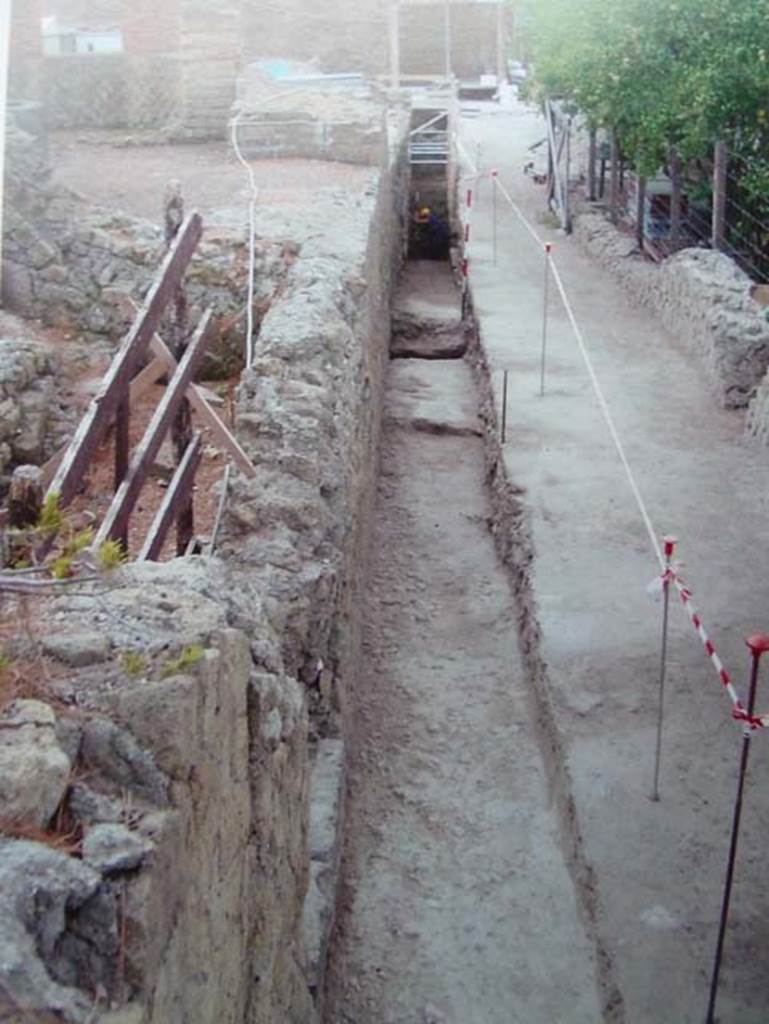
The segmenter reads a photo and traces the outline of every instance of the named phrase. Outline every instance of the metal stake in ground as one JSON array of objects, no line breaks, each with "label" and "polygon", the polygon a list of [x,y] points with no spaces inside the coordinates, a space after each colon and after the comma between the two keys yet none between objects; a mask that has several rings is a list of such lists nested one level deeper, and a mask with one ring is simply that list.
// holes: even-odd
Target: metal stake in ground
[{"label": "metal stake in ground", "polygon": [[663,538],[665,559],[665,573],[663,577],[663,616],[659,690],[658,713],[653,787],[651,797],[653,801],[659,801],[659,782],[664,705],[664,694],[666,674],[667,639],[668,633],[670,586],[669,572],[677,538],[670,536]]},{"label": "metal stake in ground", "polygon": [[[745,722],[737,793],[735,802],[731,838],[727,866],[717,944],[711,982],[706,1024],[714,1024],[715,1020],[714,1016],[728,915],[735,866],[741,816],[744,787],[746,778],[752,732],[749,722]],[[754,712],[760,657],[769,650],[769,634],[758,634],[747,638],[746,643],[751,652],[752,662],[750,685],[747,707],[748,716],[752,718]]]},{"label": "metal stake in ground", "polygon": [[498,230],[497,191],[497,183],[498,171],[495,169],[491,171],[492,195],[492,234],[493,264],[497,265],[498,235]]},{"label": "metal stake in ground", "polygon": [[552,245],[550,242],[545,242],[545,251],[544,283],[543,296],[543,325],[542,336],[541,369],[540,397],[544,397],[545,387],[546,350],[547,338],[548,314],[548,299],[550,268],[550,256]]},{"label": "metal stake in ground", "polygon": [[501,442],[503,446],[506,441],[507,409],[508,381],[508,370],[504,370],[503,375],[502,415],[501,424]]}]

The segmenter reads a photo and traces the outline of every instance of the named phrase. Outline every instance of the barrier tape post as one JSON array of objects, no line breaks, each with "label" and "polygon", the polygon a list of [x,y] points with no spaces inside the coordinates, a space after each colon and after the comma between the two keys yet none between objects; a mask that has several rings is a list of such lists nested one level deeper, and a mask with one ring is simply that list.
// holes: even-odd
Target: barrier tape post
[{"label": "barrier tape post", "polygon": [[549,275],[552,244],[547,241],[544,246],[545,254],[544,280],[543,301],[543,324],[542,335],[541,368],[540,397],[544,397],[545,388],[546,349],[547,343],[548,311]]},{"label": "barrier tape post", "polygon": [[504,370],[503,375],[503,386],[502,409],[501,434],[501,442],[503,446],[506,441],[507,409],[508,383],[508,370]]},{"label": "barrier tape post", "polygon": [[494,168],[491,172],[492,194],[492,219],[493,221],[492,228],[493,265],[497,265],[498,241],[498,224],[497,195],[497,187],[498,171]]},{"label": "barrier tape post", "polygon": [[660,670],[658,710],[656,742],[653,785],[651,797],[652,801],[659,802],[659,783],[664,705],[664,692],[665,686],[670,594],[670,575],[672,559],[677,539],[667,535],[663,540],[665,561],[665,571],[662,578],[663,588],[663,613]]},{"label": "barrier tape post", "polygon": [[746,643],[751,652],[752,662],[750,684],[747,708],[748,720],[744,723],[738,785],[734,808],[732,829],[722,904],[717,944],[712,973],[706,1024],[715,1024],[715,1010],[726,928],[727,924],[739,834],[744,789],[749,757],[750,743],[753,730],[750,720],[754,715],[760,656],[769,651],[769,634],[758,634],[747,638]]}]

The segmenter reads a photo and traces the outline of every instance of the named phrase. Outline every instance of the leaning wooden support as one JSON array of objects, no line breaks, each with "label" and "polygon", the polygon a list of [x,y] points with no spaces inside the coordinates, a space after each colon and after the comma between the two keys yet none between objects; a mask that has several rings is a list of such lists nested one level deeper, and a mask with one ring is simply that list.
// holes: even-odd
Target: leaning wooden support
[{"label": "leaning wooden support", "polygon": [[161,505],[150,527],[137,560],[158,560],[169,530],[177,517],[179,509],[185,505],[191,496],[196,472],[202,457],[202,435],[196,431],[172,478]]},{"label": "leaning wooden support", "polygon": [[121,538],[150,469],[195,372],[204,354],[207,334],[212,314],[211,310],[207,310],[200,322],[182,360],[179,364],[132,458],[128,473],[119,488],[101,525],[95,541],[97,546],[108,540]]},{"label": "leaning wooden support", "polygon": [[[205,398],[202,390],[196,384],[191,384],[186,395],[192,407],[212,434],[217,443],[227,452],[247,478],[252,479],[256,476],[256,468],[234,435]],[[155,333],[150,343],[150,348],[155,358],[135,379],[131,388],[131,401],[135,400],[150,386],[166,373],[172,373],[177,364],[173,355],[159,334]],[[129,300],[134,309],[139,309],[133,300]],[[134,393],[134,384],[138,389]]]},{"label": "leaning wooden support", "polygon": [[202,234],[202,222],[198,213],[192,213],[186,220],[165,259],[136,320],[126,336],[105,377],[99,392],[91,402],[48,489],[48,493],[58,493],[61,505],[67,505],[73,498],[96,449],[113,421],[119,405],[126,395],[135,370],[160,322],[164,309],[175,294]]}]

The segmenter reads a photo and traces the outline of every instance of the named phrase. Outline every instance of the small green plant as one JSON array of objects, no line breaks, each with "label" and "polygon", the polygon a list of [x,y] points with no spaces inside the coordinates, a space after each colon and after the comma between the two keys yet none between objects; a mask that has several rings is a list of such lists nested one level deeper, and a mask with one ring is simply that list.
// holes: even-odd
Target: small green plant
[{"label": "small green plant", "polygon": [[120,658],[121,665],[126,674],[132,678],[137,678],[145,673],[147,666],[147,660],[143,652],[136,650],[126,650],[121,653]]},{"label": "small green plant", "polygon": [[4,650],[0,649],[0,674],[4,673],[11,667],[12,663],[12,659]]},{"label": "small green plant", "polygon": [[126,559],[126,554],[120,541],[118,540],[108,540],[101,545],[98,551],[98,562],[101,569],[105,571],[113,570],[123,564]]},{"label": "small green plant", "polygon": [[70,536],[63,549],[63,555],[67,556],[74,557],[88,547],[93,541],[95,534],[93,527],[88,527]]},{"label": "small green plant", "polygon": [[63,516],[60,504],[60,496],[57,492],[46,495],[42,509],[36,525],[37,530],[42,534],[46,536],[54,534],[60,529],[63,521]]},{"label": "small green plant", "polygon": [[183,649],[177,657],[169,659],[164,665],[161,672],[161,678],[164,678],[181,673],[195,665],[203,657],[204,651],[202,645],[196,644],[192,644],[183,648]]},{"label": "small green plant", "polygon": [[73,556],[63,553],[53,560],[50,564],[50,570],[54,579],[61,580],[66,579],[73,575]]}]

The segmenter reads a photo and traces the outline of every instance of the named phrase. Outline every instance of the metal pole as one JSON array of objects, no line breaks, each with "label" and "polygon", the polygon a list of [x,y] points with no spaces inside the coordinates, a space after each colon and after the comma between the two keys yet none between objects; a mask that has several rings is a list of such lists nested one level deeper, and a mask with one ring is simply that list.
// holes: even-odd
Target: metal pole
[{"label": "metal pole", "polygon": [[491,170],[492,194],[492,220],[493,218],[492,231],[493,263],[497,265],[498,237],[498,226],[497,222],[498,218],[497,201],[497,182],[498,170]]},{"label": "metal pole", "polygon": [[502,410],[501,443],[504,445],[506,441],[507,409],[508,381],[508,370],[504,370],[503,375],[503,389]]},{"label": "metal pole", "polygon": [[[750,726],[747,722],[744,728],[737,795],[735,803],[731,837],[717,943],[711,982],[706,1024],[715,1024],[715,1009],[723,951],[737,851],[743,796],[747,770],[752,732]],[[749,716],[753,716],[754,712],[760,657],[769,650],[769,635],[759,634],[747,638],[746,643],[751,651],[752,665],[747,711]]]},{"label": "metal pole", "polygon": [[2,302],[2,252],[5,163],[6,129],[6,118],[9,71],[10,33],[11,11],[11,0],[0,0],[0,306]]},{"label": "metal pole", "polygon": [[715,146],[714,159],[713,187],[712,234],[711,243],[714,250],[723,249],[725,238],[726,192],[727,180],[727,153],[726,144],[722,141],[718,141]]},{"label": "metal pole", "polygon": [[659,688],[658,713],[653,787],[651,797],[654,802],[659,801],[659,781],[664,708],[664,695],[666,675],[666,665],[669,613],[670,583],[669,576],[672,558],[677,538],[666,535],[664,539],[665,573],[663,577],[663,617]]},{"label": "metal pole", "polygon": [[543,302],[543,325],[542,334],[541,367],[540,398],[544,396],[545,388],[546,351],[547,341],[548,311],[549,273],[550,256],[552,245],[550,242],[545,242],[545,260],[544,279]]}]

